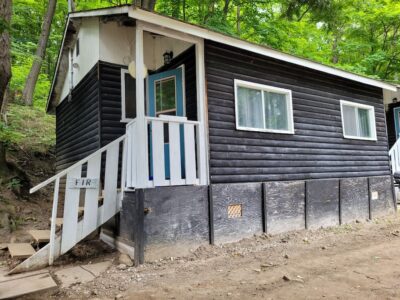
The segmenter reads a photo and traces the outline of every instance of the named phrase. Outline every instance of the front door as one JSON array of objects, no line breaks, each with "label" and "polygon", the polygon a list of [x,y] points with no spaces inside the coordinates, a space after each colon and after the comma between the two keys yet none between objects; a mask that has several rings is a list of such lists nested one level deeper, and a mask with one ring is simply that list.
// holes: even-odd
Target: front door
[{"label": "front door", "polygon": [[396,141],[400,136],[400,107],[397,107],[393,109],[394,117],[394,121],[396,136]]},{"label": "front door", "polygon": [[[184,67],[182,66],[175,69],[166,71],[151,75],[148,78],[148,99],[147,114],[151,117],[162,117],[166,115],[180,117],[186,117],[185,106],[184,79]],[[164,126],[164,146],[165,168],[165,175],[167,179],[170,178],[169,140],[168,133],[168,126]],[[152,146],[150,142],[149,148],[150,152],[150,179],[152,179],[153,170],[152,155]],[[183,153],[183,131],[181,127],[181,153]],[[151,142],[151,127],[149,131]],[[184,161],[183,156],[180,161]]]}]

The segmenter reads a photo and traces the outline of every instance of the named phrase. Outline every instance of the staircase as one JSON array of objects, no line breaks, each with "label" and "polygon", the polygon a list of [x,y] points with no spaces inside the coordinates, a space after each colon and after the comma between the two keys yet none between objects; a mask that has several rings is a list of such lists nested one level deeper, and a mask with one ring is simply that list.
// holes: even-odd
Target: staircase
[{"label": "staircase", "polygon": [[[37,243],[48,241],[50,242],[14,268],[8,274],[13,274],[42,268],[53,264],[54,260],[71,249],[80,241],[89,235],[120,211],[121,202],[125,185],[126,147],[126,136],[124,135],[80,161],[31,189],[29,192],[33,193],[50,184],[54,184],[54,193],[50,231],[35,231],[29,232]],[[58,217],[59,204],[64,197],[64,205],[62,211],[62,218]],[[119,165],[121,152],[123,164]],[[118,188],[118,181],[120,177],[120,188]],[[62,229],[56,232],[57,227]]]}]

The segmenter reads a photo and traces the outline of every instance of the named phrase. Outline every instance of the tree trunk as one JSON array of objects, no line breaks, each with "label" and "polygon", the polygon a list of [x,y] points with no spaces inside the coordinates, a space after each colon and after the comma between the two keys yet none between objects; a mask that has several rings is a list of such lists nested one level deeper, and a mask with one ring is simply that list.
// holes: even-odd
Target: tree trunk
[{"label": "tree trunk", "polygon": [[48,5],[47,11],[43,22],[42,29],[37,48],[31,69],[26,81],[22,96],[24,101],[26,105],[32,105],[33,101],[33,96],[37,80],[39,75],[43,60],[45,56],[48,39],[50,34],[50,30],[53,17],[55,13],[56,6],[57,0],[49,0]]},{"label": "tree trunk", "polygon": [[240,30],[241,32],[240,24],[241,20],[240,19],[240,7],[238,4],[237,9],[237,18],[236,23],[237,35],[240,36]]},{"label": "tree trunk", "polygon": [[149,11],[154,11],[155,6],[156,2],[156,0],[142,0],[136,1],[138,0],[133,0],[132,3],[137,3],[135,4],[139,6],[143,9],[145,9]]},{"label": "tree trunk", "polygon": [[[0,32],[0,107],[2,107],[3,100],[4,100],[8,84],[11,78],[11,67],[10,44],[10,36],[8,30],[3,31],[5,32]],[[4,23],[8,26],[10,25],[12,10],[12,0],[2,0],[0,3],[0,20],[4,21]]]},{"label": "tree trunk", "polygon": [[339,60],[338,43],[338,38],[339,40],[338,34],[335,34],[334,37],[332,47],[332,56],[331,61],[333,64],[337,64]]}]

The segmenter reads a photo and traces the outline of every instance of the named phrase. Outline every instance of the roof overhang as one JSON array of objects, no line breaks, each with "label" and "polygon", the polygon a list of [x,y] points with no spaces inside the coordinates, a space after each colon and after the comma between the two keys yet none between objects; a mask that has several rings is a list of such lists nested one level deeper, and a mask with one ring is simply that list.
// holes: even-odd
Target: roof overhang
[{"label": "roof overhang", "polygon": [[333,75],[380,88],[391,91],[397,91],[396,85],[387,83],[319,63],[292,55],[264,46],[259,45],[217,32],[208,29],[200,26],[191,24],[132,6],[123,6],[70,13],[68,16],[54,76],[47,103],[46,110],[51,112],[55,107],[54,98],[58,97],[54,93],[56,85],[63,84],[58,82],[60,73],[60,64],[62,60],[63,53],[68,46],[66,42],[70,33],[68,30],[71,26],[72,21],[75,19],[104,16],[121,15],[125,14],[134,19],[166,28],[189,35],[200,38],[226,44],[245,50],[276,59]]},{"label": "roof overhang", "polygon": [[305,67],[326,73],[384,89],[395,91],[397,86],[380,81],[325,65],[309,60],[285,53],[266,47],[223,34],[195,25],[187,23],[168,17],[132,6],[128,8],[128,15],[133,18],[142,21],[154,24],[177,31],[178,31],[205,39],[225,44],[273,58]]}]

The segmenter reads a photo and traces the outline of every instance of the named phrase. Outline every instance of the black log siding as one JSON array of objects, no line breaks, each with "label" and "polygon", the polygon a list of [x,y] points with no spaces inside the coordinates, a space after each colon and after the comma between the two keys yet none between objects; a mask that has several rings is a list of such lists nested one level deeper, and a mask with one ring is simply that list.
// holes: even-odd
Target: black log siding
[{"label": "black log siding", "polygon": [[[205,41],[205,57],[207,85],[210,153],[210,175],[212,183],[249,182],[283,180],[300,180],[322,178],[332,178],[389,175],[388,149],[384,109],[381,89],[376,88],[273,59],[218,43]],[[292,90],[295,135],[243,131],[235,130],[234,78]],[[377,134],[377,141],[343,139],[340,106],[340,99],[371,105],[375,108]]]},{"label": "black log siding", "polygon": [[72,101],[70,102],[65,98],[56,109],[56,168],[57,172],[62,170],[68,167],[74,163],[84,158],[93,152],[100,148],[100,133],[99,110],[98,83],[97,77],[98,69],[97,63],[80,83],[74,89],[72,95]]},{"label": "black log siding", "polygon": [[100,90],[100,108],[101,130],[101,147],[106,145],[124,134],[125,134],[126,124],[127,123],[121,122],[122,117],[121,110],[121,69],[128,67],[104,62],[100,62],[99,72]]}]

